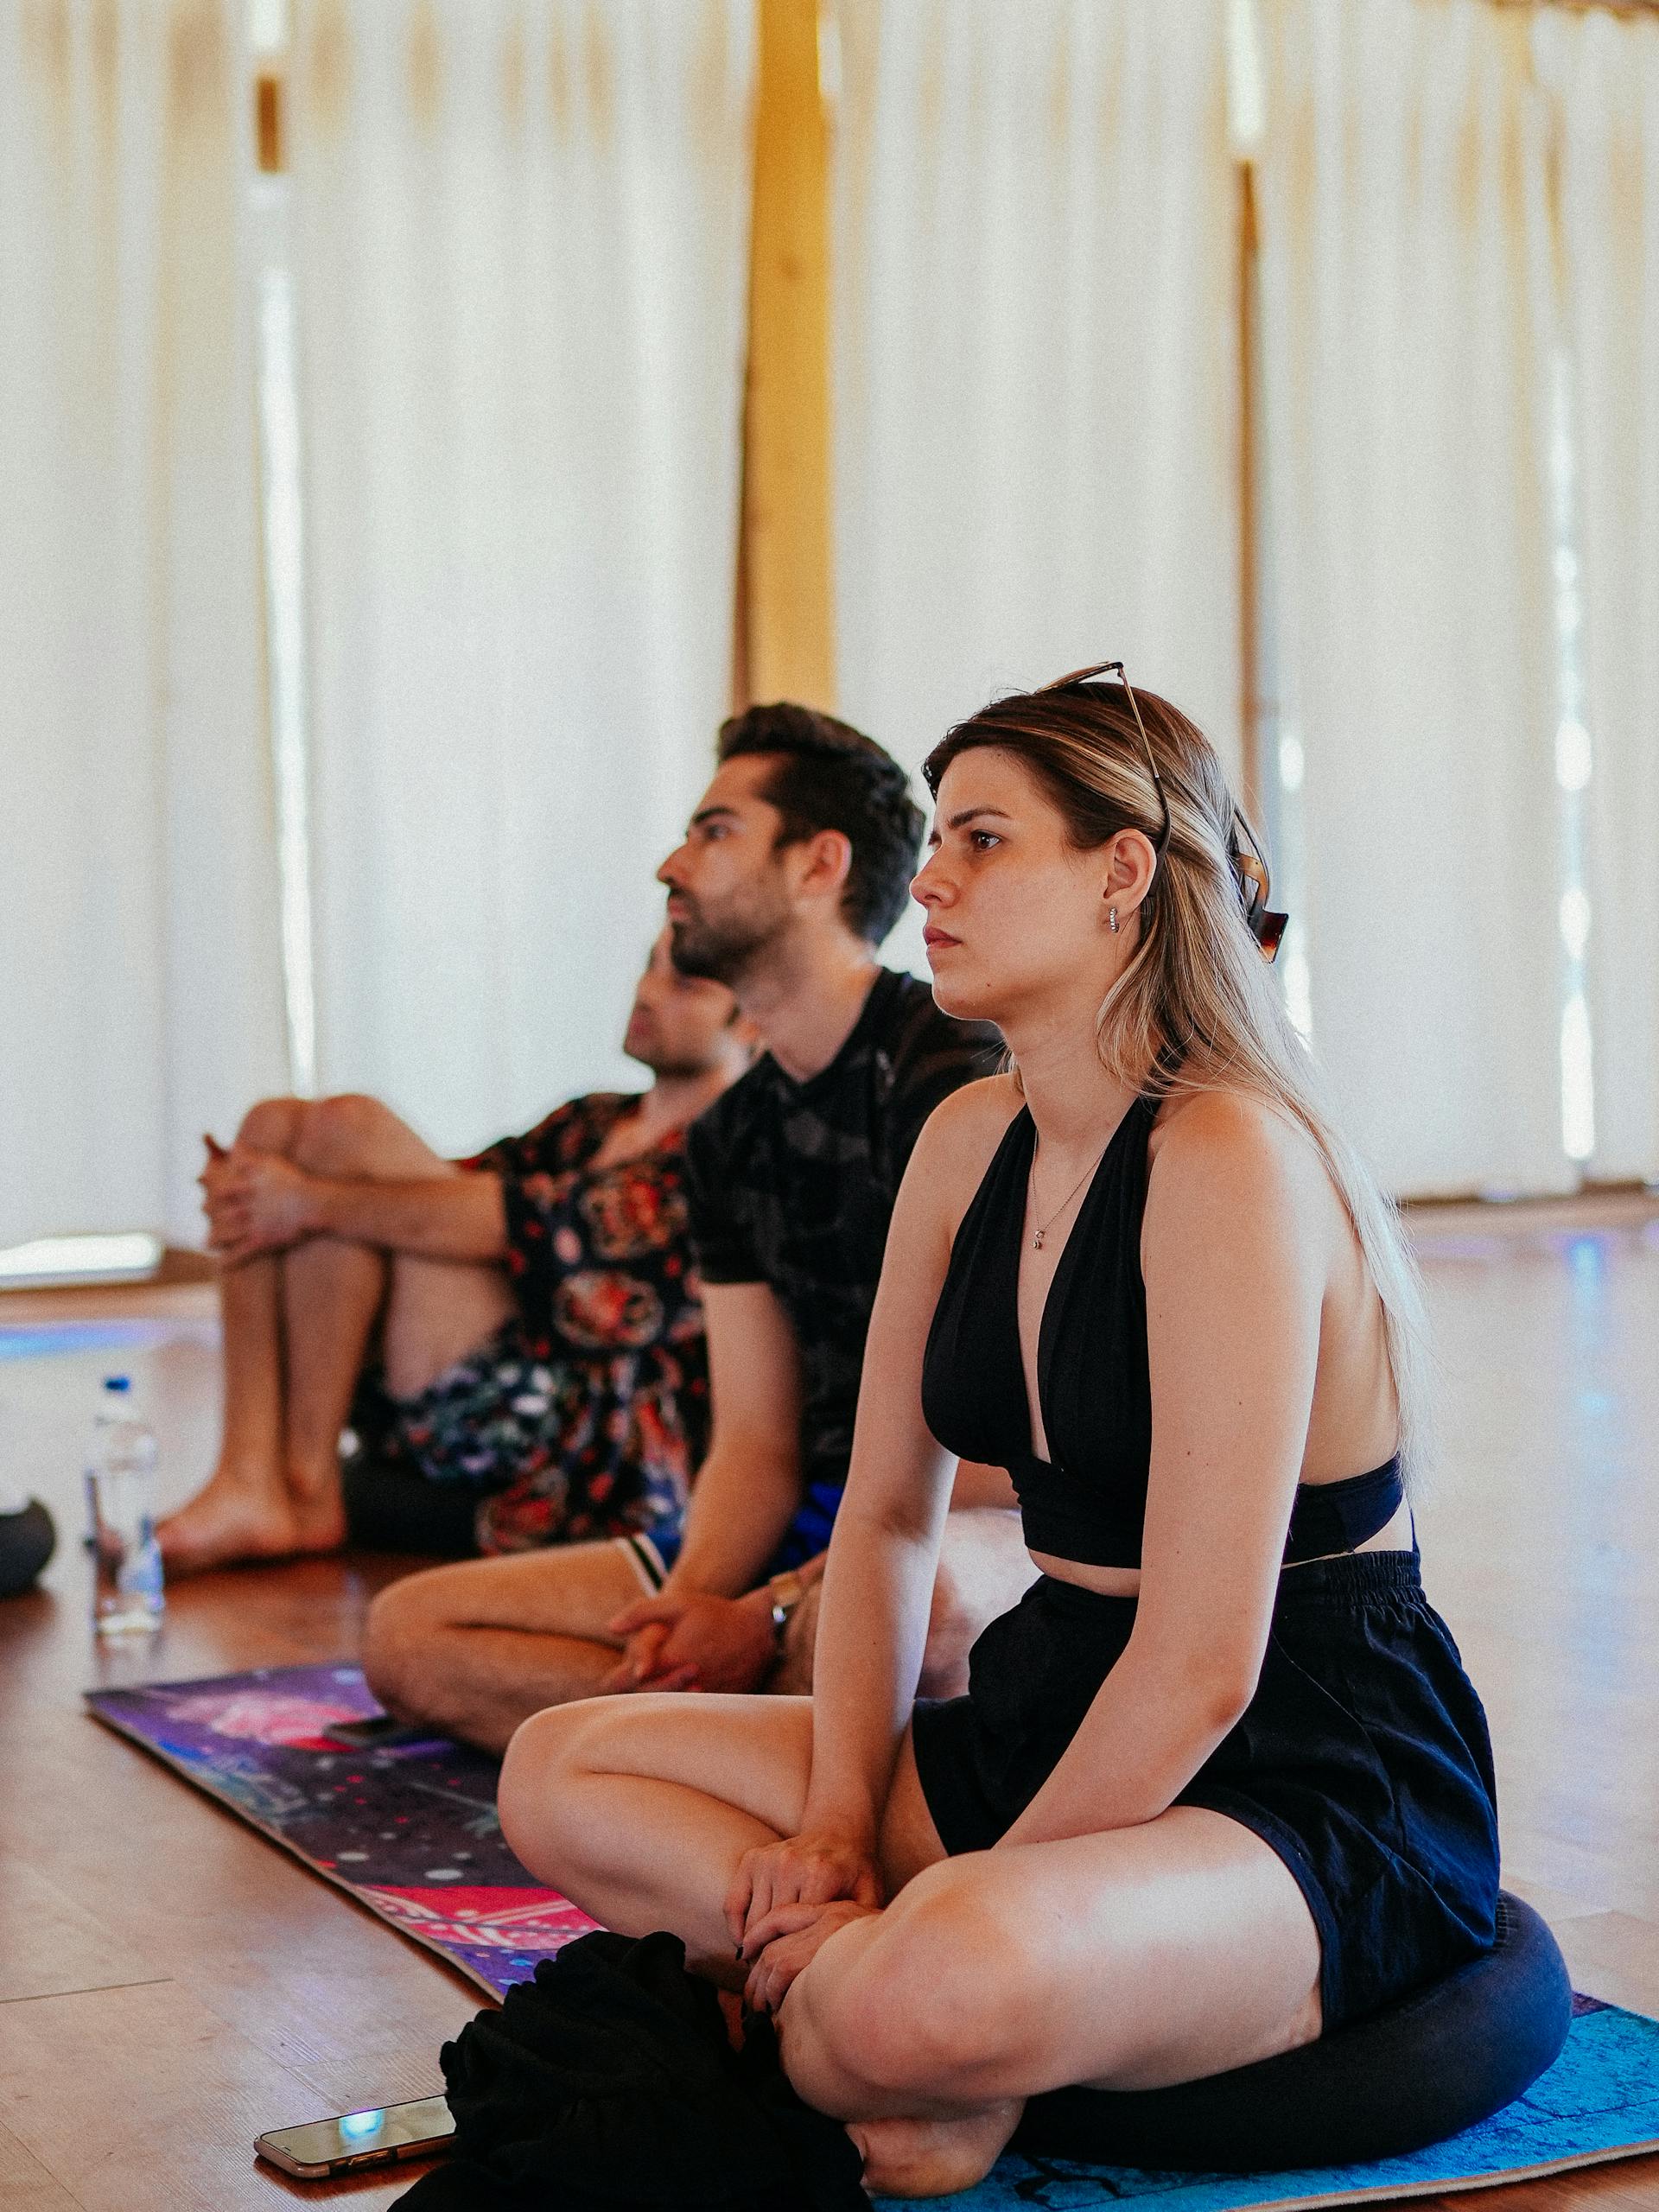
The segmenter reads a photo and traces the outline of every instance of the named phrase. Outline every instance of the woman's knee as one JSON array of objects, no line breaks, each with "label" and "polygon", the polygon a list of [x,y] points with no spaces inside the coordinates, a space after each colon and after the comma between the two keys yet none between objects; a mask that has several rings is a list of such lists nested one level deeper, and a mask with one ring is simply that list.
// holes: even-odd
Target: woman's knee
[{"label": "woman's knee", "polygon": [[834,2038],[842,2062],[882,2094],[976,2096],[1005,2094],[1003,2081],[1019,2067],[1033,1983],[1030,1947],[1014,1916],[985,1896],[970,1859],[930,1867],[909,1884],[884,1916],[879,1940],[871,1944],[822,2026]]},{"label": "woman's knee", "polygon": [[582,1774],[591,1764],[584,1754],[591,1745],[597,1718],[592,1709],[597,1700],[545,1708],[519,1724],[507,1745],[498,1786],[498,1808],[503,1834],[509,1845],[528,1864],[544,1861],[550,1838],[568,1827]]}]

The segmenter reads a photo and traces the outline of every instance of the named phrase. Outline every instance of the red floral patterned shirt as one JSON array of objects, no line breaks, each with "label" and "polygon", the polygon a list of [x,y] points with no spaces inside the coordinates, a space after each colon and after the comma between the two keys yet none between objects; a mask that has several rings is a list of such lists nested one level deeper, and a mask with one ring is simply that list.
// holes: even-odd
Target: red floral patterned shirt
[{"label": "red floral patterned shirt", "polygon": [[578,1531],[555,1523],[572,1484],[595,1500],[635,1492],[645,1522],[683,1503],[707,1444],[709,1421],[707,1358],[697,1279],[690,1259],[683,1171],[683,1131],[676,1131],[641,1154],[595,1172],[589,1164],[613,1126],[638,1106],[632,1095],[592,1094],[568,1102],[525,1134],[496,1142],[462,1165],[500,1177],[505,1205],[509,1267],[528,1347],[554,1371],[572,1446],[562,1465],[547,1471],[533,1468],[486,1503],[480,1532],[487,1549],[520,1549]]}]

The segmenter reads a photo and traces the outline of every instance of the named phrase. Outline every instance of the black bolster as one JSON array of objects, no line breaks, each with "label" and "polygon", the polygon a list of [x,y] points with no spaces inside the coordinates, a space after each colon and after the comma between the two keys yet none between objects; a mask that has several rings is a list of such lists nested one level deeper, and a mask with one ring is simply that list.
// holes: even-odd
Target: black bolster
[{"label": "black bolster", "polygon": [[342,1494],[350,1543],[360,1548],[456,1558],[476,1557],[475,1514],[483,1492],[467,1483],[431,1481],[404,1465],[386,1462],[365,1452],[343,1464]]},{"label": "black bolster", "polygon": [[1497,1940],[1492,1951],[1377,2013],[1295,2050],[1230,2072],[1155,2091],[1116,2093],[1070,2088],[1032,2097],[1010,2147],[1027,2153],[1094,2164],[1192,2171],[1268,2172],[1349,2165],[1404,2154],[1444,2139],[1482,2121],[1522,2094],[1560,2054],[1572,2019],[1572,1991],[1567,1968],[1547,1923],[1519,1898],[1499,1892]]}]

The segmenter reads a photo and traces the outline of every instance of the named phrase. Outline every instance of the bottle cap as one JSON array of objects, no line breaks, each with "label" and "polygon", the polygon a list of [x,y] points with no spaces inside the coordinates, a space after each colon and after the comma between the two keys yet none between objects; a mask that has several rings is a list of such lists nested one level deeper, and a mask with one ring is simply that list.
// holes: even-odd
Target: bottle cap
[{"label": "bottle cap", "polygon": [[102,1387],[105,1391],[117,1394],[128,1392],[130,1389],[130,1379],[123,1375],[105,1377]]}]

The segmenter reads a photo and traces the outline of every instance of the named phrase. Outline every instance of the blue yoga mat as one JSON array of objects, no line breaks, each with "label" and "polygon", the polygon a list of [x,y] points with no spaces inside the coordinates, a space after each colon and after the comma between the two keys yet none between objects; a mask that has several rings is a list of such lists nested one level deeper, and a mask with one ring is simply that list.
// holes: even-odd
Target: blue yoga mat
[{"label": "blue yoga mat", "polygon": [[[378,1710],[354,1666],[267,1669],[224,1678],[88,1694],[91,1710],[418,1942],[496,1996],[594,1923],[556,1893],[536,1884],[508,1851],[494,1814],[494,1762],[439,1737],[347,1753],[324,1732],[331,1725]],[[1265,2212],[1482,2188],[1659,2150],[1659,2022],[1580,1995],[1564,2053],[1525,2096],[1488,2121],[1423,2152],[1366,2165],[1248,2177],[1091,2166],[1010,2155],[974,2190],[926,2202],[926,2212],[1079,2212],[1128,2199],[1160,2199],[1160,2212]],[[924,2212],[919,2201],[882,2199],[889,2212]]]},{"label": "blue yoga mat", "polygon": [[878,2200],[889,2212],[1077,2212],[1128,2200],[1156,2198],[1160,2212],[1266,2212],[1271,2208],[1341,2205],[1512,2183],[1592,2164],[1659,2151],[1659,2022],[1580,1995],[1564,2052],[1524,2096],[1486,2122],[1423,2152],[1368,2164],[1251,2176],[1154,2171],[1007,2157],[976,2188],[944,2200]]}]

